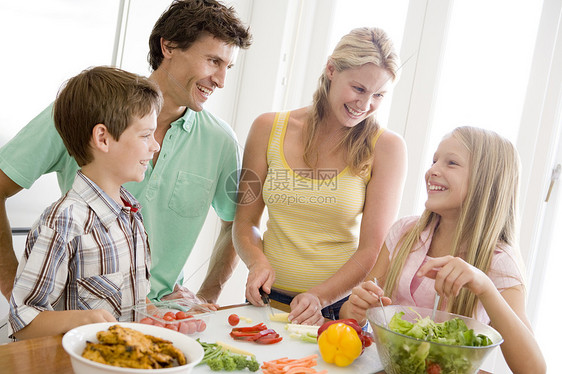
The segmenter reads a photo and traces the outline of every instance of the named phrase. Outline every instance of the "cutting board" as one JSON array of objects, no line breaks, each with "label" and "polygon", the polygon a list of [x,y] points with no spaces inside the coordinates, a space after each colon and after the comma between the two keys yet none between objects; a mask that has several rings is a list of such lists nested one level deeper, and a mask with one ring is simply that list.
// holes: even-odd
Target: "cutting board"
[{"label": "cutting board", "polygon": [[[341,368],[324,362],[320,356],[317,344],[307,343],[290,337],[284,323],[269,321],[267,308],[249,305],[229,309],[219,310],[211,315],[207,324],[207,329],[203,332],[192,336],[206,342],[213,343],[217,341],[221,341],[233,346],[252,352],[260,363],[285,357],[292,359],[301,358],[313,354],[318,354],[316,370],[326,369],[330,373],[343,373],[366,374],[375,373],[383,369],[374,344],[365,349],[364,353],[349,366]],[[229,334],[232,328],[228,323],[228,316],[233,313],[244,317],[251,318],[252,322],[248,323],[241,320],[237,327],[251,326],[262,322],[273,329],[284,338],[281,342],[269,345],[262,345],[250,342],[237,341],[231,338]],[[193,373],[217,373],[210,370],[207,365],[201,365],[194,368]],[[250,373],[246,368],[243,372]],[[276,313],[281,311],[274,309]]]}]

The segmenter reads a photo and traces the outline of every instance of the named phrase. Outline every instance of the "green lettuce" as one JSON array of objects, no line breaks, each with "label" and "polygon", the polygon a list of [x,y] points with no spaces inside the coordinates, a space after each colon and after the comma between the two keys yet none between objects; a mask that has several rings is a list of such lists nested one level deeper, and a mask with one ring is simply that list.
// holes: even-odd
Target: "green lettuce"
[{"label": "green lettuce", "polygon": [[[388,324],[389,329],[400,334],[419,339],[418,341],[408,341],[401,337],[382,330],[378,334],[381,342],[385,347],[386,352],[381,353],[381,359],[389,365],[386,371],[390,373],[413,374],[419,374],[431,372],[431,366],[438,366],[440,373],[472,373],[477,369],[474,362],[480,362],[485,352],[481,350],[472,350],[458,346],[473,347],[484,347],[492,344],[491,340],[483,334],[476,334],[473,330],[468,328],[462,319],[456,318],[440,323],[436,323],[428,317],[423,318],[419,316],[414,323],[404,320],[404,312],[397,312],[391,319]],[[433,345],[429,342],[436,342],[444,345]]]}]

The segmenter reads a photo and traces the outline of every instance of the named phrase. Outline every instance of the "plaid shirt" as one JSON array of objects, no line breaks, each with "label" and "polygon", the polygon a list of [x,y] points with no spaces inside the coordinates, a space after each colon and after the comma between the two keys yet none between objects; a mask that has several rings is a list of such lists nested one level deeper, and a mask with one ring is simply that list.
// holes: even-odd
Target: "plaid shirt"
[{"label": "plaid shirt", "polygon": [[42,311],[106,309],[120,321],[132,321],[137,319],[131,307],[138,303],[144,303],[149,290],[150,251],[138,203],[130,193],[121,187],[120,195],[125,207],[118,204],[82,173],[78,171],[71,190],[60,199],[45,210],[28,235],[24,254],[19,265],[10,302],[9,335],[24,328]]}]

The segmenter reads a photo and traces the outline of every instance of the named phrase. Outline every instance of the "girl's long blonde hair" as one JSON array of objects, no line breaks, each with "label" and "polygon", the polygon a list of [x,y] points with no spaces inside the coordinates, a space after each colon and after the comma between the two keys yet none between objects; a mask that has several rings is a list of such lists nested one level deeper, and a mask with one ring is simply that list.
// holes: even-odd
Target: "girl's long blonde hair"
[{"label": "girl's long blonde hair", "polygon": [[[340,72],[347,69],[358,68],[368,63],[372,63],[387,70],[392,77],[394,82],[397,78],[399,67],[399,58],[395,51],[393,43],[383,29],[362,27],[354,29],[342,38],[335,48],[330,59],[336,70]],[[354,174],[360,174],[368,170],[372,158],[373,148],[372,139],[379,126],[372,114],[356,126],[344,129],[345,135],[336,147],[346,147],[347,151],[346,163]],[[318,87],[313,96],[313,102],[311,112],[308,117],[305,133],[305,141],[304,160],[308,166],[312,167],[316,162],[315,144],[320,130],[319,125],[326,115],[328,108],[328,95],[330,88],[330,81],[325,70],[320,78]]]},{"label": "girl's long blonde hair", "polygon": [[[517,204],[519,184],[520,163],[517,151],[512,143],[495,132],[467,126],[454,129],[451,135],[467,147],[470,153],[470,174],[467,195],[462,205],[459,219],[456,226],[451,255],[461,257],[468,263],[488,274],[493,255],[497,247],[507,246],[515,247],[516,243]],[[399,250],[394,254],[385,284],[385,293],[390,297],[394,291],[408,255],[419,247],[420,235],[427,227],[437,222],[439,215],[426,209],[414,227],[403,236],[399,244]],[[475,313],[477,305],[477,297],[464,287],[460,293],[449,305],[449,312],[472,317]]]}]

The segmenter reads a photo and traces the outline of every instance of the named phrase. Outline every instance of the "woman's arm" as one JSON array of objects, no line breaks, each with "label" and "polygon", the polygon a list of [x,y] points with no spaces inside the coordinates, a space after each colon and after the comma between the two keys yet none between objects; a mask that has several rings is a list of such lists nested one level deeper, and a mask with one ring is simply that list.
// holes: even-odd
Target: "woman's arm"
[{"label": "woman's arm", "polygon": [[[245,296],[253,305],[263,305],[259,291],[261,286],[268,294],[275,279],[275,274],[269,262],[263,252],[263,246],[260,228],[260,222],[265,206],[261,195],[268,169],[267,162],[267,147],[275,115],[274,113],[266,113],[258,117],[254,122],[251,128],[246,142],[243,160],[243,168],[238,192],[239,200],[234,221],[233,232],[233,240],[236,251],[249,270]],[[255,183],[257,178],[260,183]]]},{"label": "woman's arm", "polygon": [[[376,262],[373,268],[366,277],[366,281],[353,288],[349,300],[344,303],[340,311],[340,319],[355,319],[363,327],[366,322],[366,313],[369,308],[380,306],[380,300],[382,300],[384,305],[389,305],[392,303],[390,298],[384,296],[383,288],[390,263],[389,259],[390,255],[389,251],[385,245],[383,245]],[[374,279],[378,280],[376,285]]]},{"label": "woman's arm", "polygon": [[291,304],[291,314],[289,318],[299,323],[312,323],[314,313],[318,316],[320,309],[335,302],[348,294],[351,289],[363,281],[374,265],[387,233],[396,218],[400,203],[407,168],[406,147],[401,137],[389,131],[385,131],[381,136],[376,144],[371,178],[367,188],[358,248],[348,261],[333,275],[324,282],[297,296]]},{"label": "woman's arm", "polygon": [[525,313],[525,294],[522,285],[509,288],[500,293],[490,278],[480,270],[470,265],[459,257],[445,256],[427,261],[418,272],[418,276],[428,276],[435,279],[435,288],[438,293],[450,297],[456,297],[462,287],[466,287],[478,297],[491,321],[491,325],[502,335],[504,341],[501,345],[502,352],[511,370],[515,373],[546,373],[546,364],[539,347],[534,337]]}]

